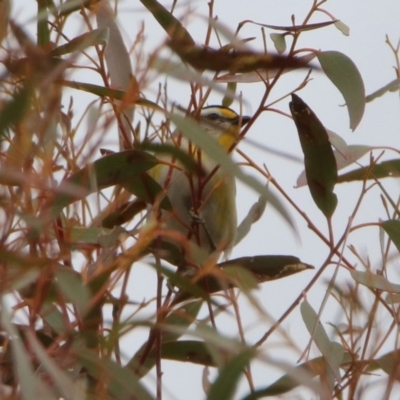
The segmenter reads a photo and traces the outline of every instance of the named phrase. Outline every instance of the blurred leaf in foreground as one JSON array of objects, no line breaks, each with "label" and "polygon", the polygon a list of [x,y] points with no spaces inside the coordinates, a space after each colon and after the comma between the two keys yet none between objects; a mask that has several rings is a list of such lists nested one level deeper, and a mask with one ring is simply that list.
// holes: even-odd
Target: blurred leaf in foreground
[{"label": "blurred leaf in foreground", "polygon": [[[89,165],[63,181],[56,190],[56,195],[51,201],[50,209],[52,218],[60,213],[63,208],[76,201],[84,198],[90,194],[102,189],[118,184],[121,185],[141,199],[149,202],[153,201],[162,190],[160,186],[148,175],[144,172],[157,165],[158,161],[155,157],[145,152],[138,150],[129,150],[109,155],[102,158]],[[161,205],[167,207],[169,203],[165,197]]]},{"label": "blurred leaf in foreground", "polygon": [[259,70],[264,70],[281,68],[283,69],[288,68],[292,69],[299,68],[312,68],[299,58],[271,54],[257,53],[252,51],[240,50],[235,50],[227,51],[223,49],[215,49],[207,47],[201,47],[182,41],[173,40],[168,43],[169,47],[179,55],[181,59],[189,64],[194,68],[201,70],[224,71],[228,71],[232,73],[249,72]]}]

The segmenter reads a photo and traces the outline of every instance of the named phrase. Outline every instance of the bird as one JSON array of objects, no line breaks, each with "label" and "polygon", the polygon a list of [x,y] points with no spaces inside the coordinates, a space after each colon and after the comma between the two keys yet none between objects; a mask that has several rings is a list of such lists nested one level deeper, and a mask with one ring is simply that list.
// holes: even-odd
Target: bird
[{"label": "bird", "polygon": [[[163,189],[168,198],[171,205],[171,210],[158,209],[156,217],[162,232],[155,242],[155,246],[166,247],[172,244],[174,248],[178,248],[183,257],[185,263],[198,265],[212,255],[218,259],[223,252],[227,258],[235,242],[237,227],[236,192],[236,184],[234,176],[220,167],[217,161],[211,158],[202,150],[187,139],[180,131],[175,131],[167,142],[177,147],[183,152],[190,155],[198,167],[196,171],[190,170],[176,157],[170,154],[159,157],[160,163],[149,171],[150,176],[156,180]],[[205,134],[212,136],[227,153],[231,153],[238,141],[241,128],[249,122],[252,117],[246,116],[241,116],[229,107],[213,105],[202,108],[195,119]],[[183,261],[170,261],[174,264]],[[167,260],[175,258],[170,255]],[[183,260],[179,255],[178,259]]]}]

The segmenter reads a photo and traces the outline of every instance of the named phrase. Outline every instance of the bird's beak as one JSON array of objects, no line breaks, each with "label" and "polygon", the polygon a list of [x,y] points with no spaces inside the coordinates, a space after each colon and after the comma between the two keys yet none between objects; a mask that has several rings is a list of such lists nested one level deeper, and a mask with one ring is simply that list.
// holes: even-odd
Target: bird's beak
[{"label": "bird's beak", "polygon": [[239,123],[241,124],[240,127],[242,127],[246,125],[251,119],[251,117],[249,116],[242,116],[241,118],[237,118],[236,124],[239,125]]}]

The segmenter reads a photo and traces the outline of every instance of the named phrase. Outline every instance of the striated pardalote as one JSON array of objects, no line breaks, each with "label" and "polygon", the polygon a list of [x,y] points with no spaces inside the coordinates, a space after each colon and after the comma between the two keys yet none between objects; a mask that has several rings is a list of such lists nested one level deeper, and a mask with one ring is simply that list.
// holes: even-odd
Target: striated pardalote
[{"label": "striated pardalote", "polygon": [[[237,228],[236,195],[236,185],[234,176],[219,166],[217,161],[211,158],[203,151],[188,140],[176,130],[168,142],[192,157],[198,167],[197,172],[188,170],[177,158],[171,155],[160,157],[162,163],[150,170],[150,174],[161,186],[168,197],[172,207],[172,211],[157,210],[157,219],[163,233],[158,237],[159,243],[169,243],[177,247],[184,254],[185,262],[198,264],[199,260],[198,253],[203,261],[210,255],[218,257],[224,252],[227,257],[234,244]],[[203,128],[203,132],[217,139],[215,145],[220,145],[227,152],[231,152],[238,141],[240,130],[251,118],[247,116],[239,116],[236,112],[229,108],[221,106],[209,106],[202,109],[196,121]],[[196,258],[192,253],[199,249]]]}]

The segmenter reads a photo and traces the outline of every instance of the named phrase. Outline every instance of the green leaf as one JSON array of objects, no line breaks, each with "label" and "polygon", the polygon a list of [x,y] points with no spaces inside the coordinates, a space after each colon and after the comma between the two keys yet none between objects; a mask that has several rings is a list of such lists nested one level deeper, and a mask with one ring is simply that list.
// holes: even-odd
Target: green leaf
[{"label": "green leaf", "polygon": [[400,363],[400,350],[395,350],[393,351],[388,353],[381,357],[376,360],[375,361],[383,371],[387,373],[389,375],[390,379],[396,379],[394,380],[400,381],[399,367]]},{"label": "green leaf", "polygon": [[337,29],[342,32],[345,36],[349,36],[350,34],[350,29],[346,24],[339,20],[336,20],[334,24]]},{"label": "green leaf", "polygon": [[42,47],[48,45],[50,41],[50,33],[47,18],[48,20],[48,0],[38,0],[38,8],[37,31],[37,42],[38,46]]},{"label": "green leaf", "polygon": [[[161,357],[164,359],[172,360],[180,362],[189,362],[194,364],[198,364],[206,366],[216,366],[212,356],[209,351],[206,343],[201,341],[189,340],[185,340],[183,341],[179,341],[163,343],[161,347]],[[155,357],[155,352],[153,349],[152,356]]]},{"label": "green leaf", "polygon": [[80,362],[92,376],[99,380],[101,380],[107,377],[108,390],[112,398],[119,399],[128,399],[153,400],[153,398],[150,394],[140,382],[138,377],[128,369],[122,367],[113,361],[105,358],[100,359],[96,354],[80,346],[75,349],[76,355]]},{"label": "green leaf", "polygon": [[127,222],[132,220],[137,215],[142,211],[146,209],[147,204],[143,201],[138,199],[134,199],[133,201],[126,202],[120,206],[113,212],[109,214],[102,220],[101,225],[104,228],[112,229],[116,226],[120,226]]},{"label": "green leaf", "polygon": [[291,113],[295,122],[304,156],[305,171],[310,192],[315,203],[325,216],[329,219],[333,214],[337,205],[337,198],[333,191],[337,178],[337,169],[336,162],[326,129],[314,113],[299,96],[292,94],[292,100],[289,105]]},{"label": "green leaf", "polygon": [[46,323],[50,327],[57,333],[62,336],[68,329],[66,326],[66,322],[64,316],[58,308],[54,307],[53,303],[48,304],[44,304],[40,311],[40,316]]},{"label": "green leaf", "polygon": [[[50,214],[52,218],[60,213],[63,208],[76,201],[84,198],[90,194],[102,189],[118,184],[123,186],[132,193],[145,201],[152,201],[162,190],[160,186],[148,175],[144,173],[159,163],[155,157],[147,153],[137,150],[128,150],[119,153],[115,153],[104,157],[84,168],[62,182],[56,190],[58,194],[52,199],[50,207]],[[165,197],[162,206],[168,207],[169,201]]]},{"label": "green leaf", "polygon": [[389,177],[400,177],[400,160],[388,160],[372,166],[363,167],[358,169],[338,176],[338,183],[346,182],[357,181],[362,181],[372,179],[379,179]]},{"label": "green leaf", "polygon": [[67,0],[61,4],[57,11],[58,11],[61,16],[65,16],[71,13],[76,11],[80,11],[82,7],[89,7],[92,3],[93,5],[93,0]]},{"label": "green leaf", "polygon": [[395,92],[400,90],[400,78],[398,78],[388,83],[388,84],[367,96],[366,97],[366,102],[370,102],[377,98],[382,96],[383,95],[388,92]]},{"label": "green leaf", "polygon": [[179,161],[187,172],[193,173],[201,175],[203,171],[199,171],[199,167],[198,163],[194,158],[181,148],[173,144],[163,143],[155,143],[145,142],[139,145],[138,149],[151,152],[152,153],[164,155],[162,154],[171,155],[173,159]]},{"label": "green leaf", "polygon": [[372,272],[368,271],[362,272],[364,271],[357,271],[351,270],[351,274],[354,280],[361,284],[370,288],[375,289],[396,293],[400,293],[400,285],[389,282],[386,278],[380,275],[373,274]]},{"label": "green leaf", "polygon": [[308,65],[300,58],[275,54],[258,53],[253,51],[243,50],[228,51],[224,49],[215,49],[208,47],[197,46],[180,41],[168,41],[168,46],[181,57],[182,60],[190,65],[194,68],[200,70],[223,71],[229,71],[232,73],[243,73],[261,70],[287,69],[306,68],[314,68]]},{"label": "green leaf", "polygon": [[84,285],[80,274],[72,269],[65,267],[66,268],[58,267],[56,271],[56,282],[62,293],[65,295],[66,299],[76,305],[83,315],[86,311],[91,297],[90,292],[86,286]]},{"label": "green leaf", "polygon": [[1,311],[0,315],[2,328],[8,335],[11,338],[10,343],[13,359],[13,365],[16,377],[18,381],[22,399],[55,399],[54,395],[41,380],[39,375],[35,373],[30,358],[16,327],[12,324],[10,315],[8,311],[8,305],[2,301],[1,306]]},{"label": "green leaf", "polygon": [[272,40],[274,43],[276,50],[281,54],[285,52],[286,50],[286,43],[285,39],[286,35],[284,34],[271,33],[270,36]]},{"label": "green leaf", "polygon": [[[340,150],[334,150],[334,154],[337,166],[338,171],[354,163],[366,154],[375,148],[370,146],[358,145],[346,145],[345,148],[341,148]],[[298,178],[296,183],[296,187],[307,185],[307,181],[305,171],[303,171]],[[338,182],[340,182],[340,176],[338,176]],[[332,142],[331,140],[332,145],[337,148]]]},{"label": "green leaf", "polygon": [[[57,82],[63,86],[64,86],[87,92],[96,95],[100,97],[109,97],[116,100],[124,100],[126,97],[126,92],[121,90],[113,89],[93,84],[84,83],[84,82],[69,81],[65,80],[61,80]],[[156,110],[163,111],[161,107],[154,103],[149,100],[142,98],[135,98],[134,103],[141,106],[150,108]]]},{"label": "green leaf", "polygon": [[14,125],[21,121],[30,105],[31,99],[31,94],[32,88],[28,85],[23,85],[20,89],[16,91],[12,99],[4,104],[0,111],[0,140],[9,128]]},{"label": "green leaf", "polygon": [[237,229],[237,233],[235,245],[245,238],[250,231],[252,225],[260,219],[264,212],[267,204],[267,200],[261,196],[256,203],[253,204],[245,218],[241,222]]},{"label": "green leaf", "polygon": [[381,223],[382,228],[383,228],[395,245],[398,251],[400,251],[400,221],[396,220],[388,220]]},{"label": "green leaf", "polygon": [[295,367],[291,371],[280,378],[270,385],[265,388],[256,390],[256,391],[244,397],[242,400],[256,400],[261,398],[281,395],[290,391],[301,385],[308,386],[314,386],[312,379],[319,374],[318,372],[322,373],[326,367],[326,363],[323,357],[319,357],[309,361]]},{"label": "green leaf", "polygon": [[[319,375],[323,375],[326,370],[326,362],[323,356],[313,359],[306,362],[293,368],[288,368],[289,372],[267,387],[256,391],[244,397],[242,400],[256,400],[265,397],[278,396],[288,392],[302,385],[308,387],[318,393],[319,389],[318,385],[313,378]],[[351,355],[345,352],[343,360],[343,363],[348,363],[352,361]]]},{"label": "green leaf", "polygon": [[237,87],[237,84],[234,82],[228,82],[224,96],[222,101],[222,105],[229,108],[235,99],[235,95]]},{"label": "green leaf", "polygon": [[365,90],[363,81],[361,75],[353,61],[345,55],[336,51],[327,51],[323,52],[319,52],[317,56],[322,68],[326,75],[338,89],[344,97],[347,106],[350,119],[350,127],[353,131],[357,127],[363,116],[365,107]]},{"label": "green leaf", "polygon": [[[162,339],[163,343],[173,343],[182,336],[184,331],[187,330],[196,318],[204,301],[194,301],[186,304],[176,309],[165,319],[164,324],[170,326],[179,328],[180,333],[167,331],[163,332]],[[125,367],[135,372],[139,377],[146,375],[149,370],[155,365],[158,355],[151,351],[150,351],[145,360],[142,361],[142,357],[148,346],[148,342],[145,342],[134,355]],[[139,369],[140,362],[142,364]]]},{"label": "green leaf", "polygon": [[311,306],[307,301],[303,301],[300,307],[303,320],[309,332],[318,348],[329,366],[328,377],[329,378],[333,387],[333,378],[340,383],[341,379],[339,368],[343,360],[344,350],[342,346],[335,342],[331,342],[326,333],[317,315]]},{"label": "green leaf", "polygon": [[301,25],[282,26],[257,23],[253,21],[246,20],[245,22],[252,22],[252,24],[264,27],[275,30],[289,32],[301,32],[314,30],[329,26],[335,23],[337,21],[330,21],[318,23]]},{"label": "green leaf", "polygon": [[40,364],[42,369],[50,376],[55,387],[62,397],[66,399],[83,400],[87,399],[85,389],[77,382],[74,383],[70,376],[59,368],[55,360],[49,356],[32,332],[28,330],[27,337],[30,347],[36,355]]},{"label": "green leaf", "polygon": [[244,370],[251,360],[255,357],[256,353],[255,349],[246,349],[234,357],[221,369],[217,378],[210,388],[208,393],[207,400],[220,400],[222,399],[227,400],[232,399],[239,380],[243,374]]},{"label": "green leaf", "polygon": [[[269,79],[272,79],[278,75],[282,75],[289,72],[298,67],[291,68],[289,67],[283,69],[281,68],[267,69],[266,71],[260,70],[250,72],[240,73],[230,73],[218,76],[216,79],[217,82],[226,82],[245,83],[249,83],[262,82]],[[303,65],[305,67],[309,66],[311,68],[309,64],[316,56],[314,53],[309,53],[304,56],[300,57],[294,57],[294,59],[298,61],[299,65]]]},{"label": "green leaf", "polygon": [[142,4],[146,7],[171,38],[172,39],[185,42],[185,44],[189,44],[194,45],[195,43],[188,31],[184,27],[180,21],[176,18],[164,7],[156,0],[140,0]]},{"label": "green leaf", "polygon": [[72,53],[77,51],[81,51],[86,49],[89,47],[99,45],[107,45],[109,38],[109,31],[108,27],[103,29],[96,29],[90,32],[81,35],[73,39],[67,43],[56,48],[49,52],[48,55],[52,57],[59,56]]},{"label": "green leaf", "polygon": [[[131,58],[123,39],[120,27],[117,21],[114,9],[108,1],[101,1],[96,4],[96,16],[97,24],[99,29],[107,29],[109,32],[108,42],[104,51],[104,58],[106,62],[108,73],[112,87],[128,91],[128,97],[124,100],[136,101],[139,96],[140,89],[136,78],[132,70]],[[134,111],[133,107],[123,107],[123,112],[124,116],[120,120],[120,133],[119,137],[121,150],[127,148],[121,129],[130,132]]]}]

